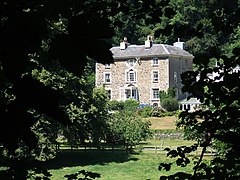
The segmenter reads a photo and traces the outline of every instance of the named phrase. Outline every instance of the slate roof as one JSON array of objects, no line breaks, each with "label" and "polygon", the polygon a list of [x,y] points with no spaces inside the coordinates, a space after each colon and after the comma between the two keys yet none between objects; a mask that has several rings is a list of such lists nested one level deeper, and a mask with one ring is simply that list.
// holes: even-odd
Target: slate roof
[{"label": "slate roof", "polygon": [[201,104],[200,100],[199,100],[196,98],[192,98],[188,99],[186,98],[179,102],[181,104]]},{"label": "slate roof", "polygon": [[158,56],[156,57],[165,56],[179,56],[193,59],[193,55],[182,49],[178,47],[173,46],[164,44],[153,44],[151,48],[147,49],[146,50],[145,45],[131,45],[126,48],[127,49],[121,50],[119,46],[117,47],[112,47],[110,50],[112,51],[114,59],[124,59],[128,58],[147,57],[151,57]]}]

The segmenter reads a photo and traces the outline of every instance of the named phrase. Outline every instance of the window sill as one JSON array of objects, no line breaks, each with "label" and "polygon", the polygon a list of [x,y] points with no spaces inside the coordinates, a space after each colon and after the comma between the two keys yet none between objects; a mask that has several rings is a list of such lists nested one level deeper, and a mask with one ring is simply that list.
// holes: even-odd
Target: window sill
[{"label": "window sill", "polygon": [[136,83],[136,81],[128,81],[125,83],[129,84]]}]

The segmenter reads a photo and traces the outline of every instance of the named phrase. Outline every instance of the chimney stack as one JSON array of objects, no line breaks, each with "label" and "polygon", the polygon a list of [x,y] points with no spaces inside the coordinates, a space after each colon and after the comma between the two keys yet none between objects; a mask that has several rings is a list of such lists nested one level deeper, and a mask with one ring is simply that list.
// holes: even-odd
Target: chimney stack
[{"label": "chimney stack", "polygon": [[129,43],[127,41],[127,37],[124,37],[123,41],[120,43],[120,48],[121,50],[125,50],[127,47]]},{"label": "chimney stack", "polygon": [[185,43],[180,41],[180,38],[178,38],[178,41],[173,44],[173,46],[178,47],[184,50],[185,48]]},{"label": "chimney stack", "polygon": [[153,41],[153,36],[149,35],[148,34],[147,39],[145,42],[145,48],[147,49],[151,48]]}]

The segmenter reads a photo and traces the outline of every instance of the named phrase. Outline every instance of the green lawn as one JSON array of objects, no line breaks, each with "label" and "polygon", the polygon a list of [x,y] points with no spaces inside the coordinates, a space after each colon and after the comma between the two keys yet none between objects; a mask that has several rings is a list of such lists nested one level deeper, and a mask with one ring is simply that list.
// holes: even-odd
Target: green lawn
[{"label": "green lawn", "polygon": [[[158,167],[161,162],[172,162],[174,159],[167,158],[165,153],[156,153],[147,151],[137,154],[129,154],[122,152],[121,153],[117,152],[112,153],[110,152],[101,152],[103,153],[95,152],[75,152],[70,155],[74,160],[70,162],[69,154],[63,153],[61,157],[57,160],[62,166],[58,166],[55,170],[54,167],[50,168],[50,172],[52,175],[51,179],[56,180],[62,179],[66,174],[72,174],[77,172],[83,169],[87,171],[95,172],[101,174],[101,178],[98,179],[107,180],[124,180],[129,179],[134,180],[159,179],[160,175],[165,175],[170,174],[164,170],[159,172]],[[186,171],[191,172],[191,167],[184,168],[175,167],[174,165],[173,171]],[[63,163],[64,156],[68,156],[69,165],[67,162]]]},{"label": "green lawn", "polygon": [[[165,151],[146,150],[142,152],[140,151],[134,154],[129,154],[124,151],[114,151],[113,153],[110,151],[98,151],[88,150],[87,152],[76,150],[72,152],[65,150],[59,157],[47,165],[49,168],[52,175],[51,179],[56,180],[61,179],[67,174],[72,174],[77,172],[83,169],[87,171],[95,172],[101,174],[101,178],[98,179],[107,180],[124,180],[128,179],[135,180],[142,180],[150,179],[152,180],[159,179],[160,175],[167,175],[171,172],[162,171],[158,171],[158,167],[160,163],[174,162],[174,159],[168,158]],[[169,146],[173,148],[179,145],[192,145],[194,142],[177,139],[164,139],[164,145]],[[146,142],[141,146],[157,146],[161,144],[161,141],[157,140],[151,140],[146,143]],[[182,172],[184,171],[191,172],[192,165],[189,167],[183,168],[174,166],[172,172],[180,171]]]},{"label": "green lawn", "polygon": [[[158,140],[149,140],[140,144],[136,149],[136,154],[130,154],[123,150],[122,151],[118,150],[110,151],[112,150],[87,150],[87,151],[75,149],[76,150],[71,151],[67,149],[62,149],[62,151],[57,157],[57,158],[47,162],[42,163],[41,166],[47,168],[52,175],[50,178],[52,180],[60,180],[65,179],[64,175],[77,173],[78,171],[83,170],[89,171],[101,174],[101,180],[148,180],[146,179],[157,180],[162,175],[167,175],[178,172],[192,172],[192,164],[184,168],[174,166],[170,172],[166,172],[165,170],[159,171],[158,167],[160,163],[174,162],[174,159],[168,158],[166,155],[166,151],[160,150],[157,151],[153,149],[143,149],[146,147],[160,147],[160,149],[164,149],[166,147],[175,148],[178,146],[186,145],[189,146],[195,143],[192,141],[188,141],[181,139],[169,139],[166,138]],[[152,129],[169,130],[175,130],[175,117],[168,117],[166,118],[148,118],[152,123]],[[190,159],[197,155],[200,154],[192,154]],[[204,157],[209,159],[210,157]]]}]

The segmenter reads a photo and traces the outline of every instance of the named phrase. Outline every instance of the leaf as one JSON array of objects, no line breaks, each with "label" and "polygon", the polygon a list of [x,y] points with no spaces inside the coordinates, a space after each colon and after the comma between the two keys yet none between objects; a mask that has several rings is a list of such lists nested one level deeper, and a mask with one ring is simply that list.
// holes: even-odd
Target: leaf
[{"label": "leaf", "polygon": [[167,171],[169,171],[171,168],[172,163],[161,163],[159,167],[158,168],[161,172],[162,169],[163,168]]},{"label": "leaf", "polygon": [[176,161],[177,166],[181,166],[183,163],[183,159],[182,158],[178,158]]},{"label": "leaf", "polygon": [[164,148],[164,151],[170,151],[170,148],[166,147],[168,148]]}]

